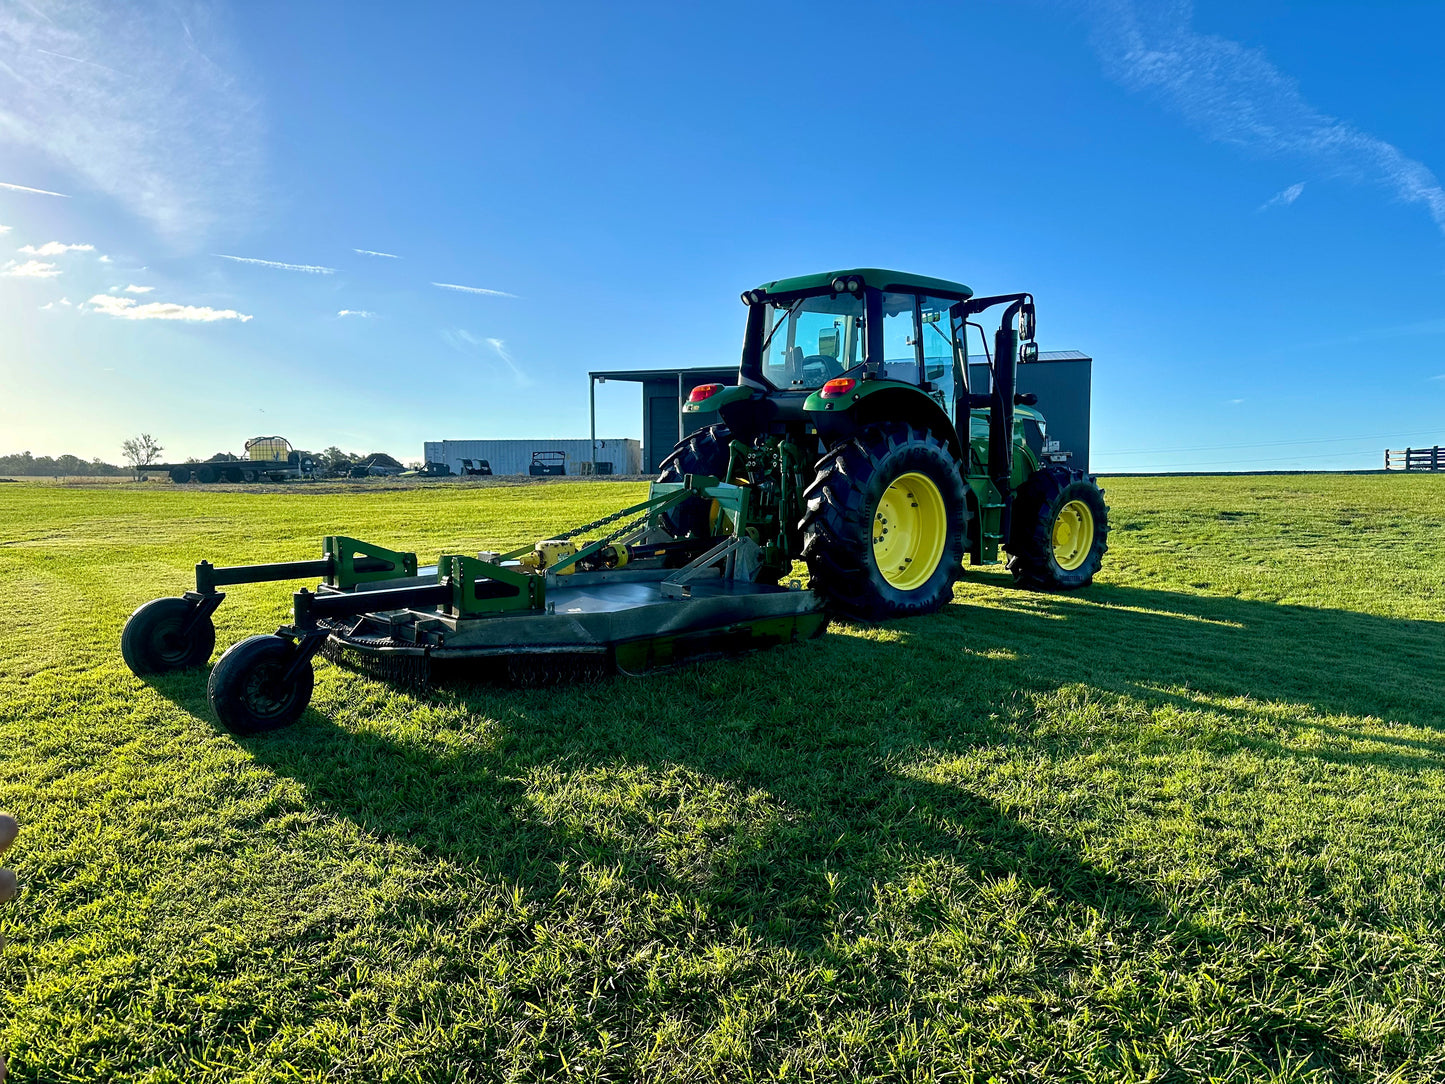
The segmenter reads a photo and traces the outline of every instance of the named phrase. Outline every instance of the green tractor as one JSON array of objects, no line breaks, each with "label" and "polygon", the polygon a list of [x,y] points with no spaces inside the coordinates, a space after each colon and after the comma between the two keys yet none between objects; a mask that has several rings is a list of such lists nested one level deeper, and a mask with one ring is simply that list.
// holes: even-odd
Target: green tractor
[{"label": "green tractor", "polygon": [[[662,464],[661,483],[705,475],[748,488],[752,518],[748,529],[762,550],[760,581],[778,582],[800,558],[831,612],[843,617],[870,621],[934,611],[949,602],[966,553],[972,565],[996,563],[1002,546],[1017,583],[1039,590],[1071,589],[1089,585],[1107,549],[1108,511],[1094,477],[1042,459],[1046,424],[1033,396],[1016,394],[1016,364],[1036,359],[1034,302],[1029,293],[979,297],[961,283],[885,270],[860,269],[777,280],[741,295],[748,312],[738,383],[697,386],[682,409],[719,418],[682,440]],[[720,506],[695,495],[663,517],[674,537],[712,538],[731,529]],[[990,387],[976,392],[969,386],[968,328],[976,329],[991,376]],[[1005,305],[991,350],[974,315]]]}]

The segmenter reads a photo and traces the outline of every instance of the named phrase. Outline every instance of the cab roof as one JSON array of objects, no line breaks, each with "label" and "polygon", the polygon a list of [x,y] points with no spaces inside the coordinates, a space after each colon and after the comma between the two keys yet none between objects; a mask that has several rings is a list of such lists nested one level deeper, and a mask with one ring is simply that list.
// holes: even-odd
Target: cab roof
[{"label": "cab roof", "polygon": [[867,286],[879,289],[924,294],[957,300],[966,300],[975,294],[968,286],[952,281],[891,270],[874,268],[854,268],[783,279],[763,284],[760,289],[769,294],[791,293],[828,287],[835,278],[842,276],[860,276]]}]

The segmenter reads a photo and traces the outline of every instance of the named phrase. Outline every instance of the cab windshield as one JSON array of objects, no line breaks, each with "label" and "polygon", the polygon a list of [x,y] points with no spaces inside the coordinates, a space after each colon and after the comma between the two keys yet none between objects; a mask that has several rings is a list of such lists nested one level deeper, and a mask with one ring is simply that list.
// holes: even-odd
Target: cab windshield
[{"label": "cab windshield", "polygon": [[[810,391],[864,363],[867,352],[865,299],[857,294],[839,292],[765,303],[760,373],[770,385],[780,390]],[[880,299],[882,357],[876,359],[880,376],[913,384],[920,383],[917,345],[922,341],[925,379],[931,393],[947,403],[953,392],[953,349],[950,331],[949,300],[898,292],[883,292]]]},{"label": "cab windshield", "polygon": [[851,294],[825,295],[797,299],[784,304],[768,303],[765,317],[762,368],[764,378],[778,389],[815,389],[863,360],[864,303],[861,297]]}]

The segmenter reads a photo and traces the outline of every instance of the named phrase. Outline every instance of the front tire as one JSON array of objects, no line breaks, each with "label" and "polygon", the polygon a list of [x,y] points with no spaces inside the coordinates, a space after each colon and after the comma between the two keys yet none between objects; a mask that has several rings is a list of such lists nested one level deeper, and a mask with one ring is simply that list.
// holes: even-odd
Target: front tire
[{"label": "front tire", "polygon": [[1070,590],[1088,586],[1100,568],[1107,549],[1108,509],[1097,483],[1083,472],[1058,465],[1043,466],[1020,486],[1015,497],[1008,547],[1010,555],[1008,566],[1019,586],[1040,590]]},{"label": "front tire", "polygon": [[953,598],[952,585],[961,573],[968,513],[963,483],[950,447],[931,431],[897,422],[868,426],[851,439],[836,444],[817,464],[817,476],[805,494],[806,510],[803,519],[803,555],[809,566],[813,588],[824,596],[831,611],[845,617],[869,621],[930,613],[947,604]]},{"label": "front tire", "polygon": [[279,729],[293,724],[309,704],[314,684],[314,672],[309,658],[288,680],[286,675],[295,660],[297,648],[287,637],[272,634],[252,636],[235,644],[223,654],[211,672],[207,689],[208,699],[218,719],[232,733],[243,736]]},{"label": "front tire", "polygon": [[153,600],[139,607],[126,622],[121,635],[121,655],[131,671],[141,677],[204,665],[215,648],[215,628],[209,614],[192,621],[196,606],[185,598],[169,597]]}]

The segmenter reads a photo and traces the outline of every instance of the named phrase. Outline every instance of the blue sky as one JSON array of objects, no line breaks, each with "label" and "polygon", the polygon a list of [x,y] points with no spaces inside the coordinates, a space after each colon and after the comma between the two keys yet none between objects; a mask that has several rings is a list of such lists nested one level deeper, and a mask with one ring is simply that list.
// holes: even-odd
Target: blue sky
[{"label": "blue sky", "polygon": [[[1094,356],[1094,468],[1104,470],[1375,467],[1384,447],[1445,443],[1445,194],[1434,171],[1445,168],[1445,8],[1435,4],[1042,2],[881,5],[472,5],[294,4],[12,0],[0,7],[0,449],[118,459],[121,439],[148,430],[176,457],[239,449],[247,437],[275,431],[312,450],[331,445],[419,458],[423,439],[586,435],[588,369],[736,363],[744,313],[738,291],[774,278],[842,266],[890,266],[964,281],[981,292],[1033,291],[1043,349],[1081,348]],[[636,386],[599,388],[599,436],[641,436]]]}]

